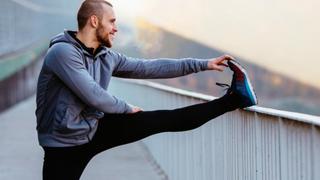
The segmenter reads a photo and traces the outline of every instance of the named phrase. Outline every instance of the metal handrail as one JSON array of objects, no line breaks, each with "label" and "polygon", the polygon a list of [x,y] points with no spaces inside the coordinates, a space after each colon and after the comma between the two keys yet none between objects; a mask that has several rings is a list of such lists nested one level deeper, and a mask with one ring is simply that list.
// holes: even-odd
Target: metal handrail
[{"label": "metal handrail", "polygon": [[[253,106],[251,107],[243,109],[246,110],[262,114],[284,118],[306,123],[315,125],[320,126],[320,117],[312,115],[294,112],[287,111],[268,108],[257,106]],[[159,90],[166,91],[172,93],[199,99],[202,100],[208,101],[218,98],[216,97],[186,90],[176,88],[144,80],[119,79],[128,83],[140,84],[138,85],[140,85],[154,88]]]}]

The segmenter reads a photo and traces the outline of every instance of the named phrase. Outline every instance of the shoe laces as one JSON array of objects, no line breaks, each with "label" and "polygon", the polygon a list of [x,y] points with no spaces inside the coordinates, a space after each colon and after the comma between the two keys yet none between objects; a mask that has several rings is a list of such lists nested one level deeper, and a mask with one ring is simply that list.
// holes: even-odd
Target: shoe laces
[{"label": "shoe laces", "polygon": [[220,83],[216,82],[216,85],[224,88],[225,91],[227,91],[232,87],[229,85],[224,83]]},{"label": "shoe laces", "polygon": [[224,88],[224,91],[226,91],[226,95],[230,95],[233,94],[233,91],[231,86],[227,84],[223,83],[220,83],[216,82],[216,85]]}]

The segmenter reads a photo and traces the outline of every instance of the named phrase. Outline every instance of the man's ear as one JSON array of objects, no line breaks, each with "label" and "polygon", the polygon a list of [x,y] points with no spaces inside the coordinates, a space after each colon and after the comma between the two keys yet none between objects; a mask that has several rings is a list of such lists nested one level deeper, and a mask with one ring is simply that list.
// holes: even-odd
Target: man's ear
[{"label": "man's ear", "polygon": [[90,24],[93,28],[97,28],[99,23],[99,20],[97,16],[96,15],[92,15],[89,20],[90,20]]}]

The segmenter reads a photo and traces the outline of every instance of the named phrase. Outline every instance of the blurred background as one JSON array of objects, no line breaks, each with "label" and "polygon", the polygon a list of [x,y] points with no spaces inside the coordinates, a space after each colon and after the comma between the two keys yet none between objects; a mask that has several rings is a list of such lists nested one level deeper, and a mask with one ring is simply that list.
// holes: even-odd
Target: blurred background
[{"label": "blurred background", "polygon": [[[221,1],[205,0],[155,0],[151,1],[143,0],[130,1],[126,0],[111,1],[116,13],[119,31],[115,40],[115,50],[130,56],[148,58],[165,57],[178,58],[186,57],[209,58],[216,57],[227,53],[235,57],[248,71],[258,96],[260,106],[315,115],[320,115],[320,73],[318,69],[320,53],[320,21],[318,21],[320,14],[315,8],[320,6],[320,1],[314,0],[299,1],[295,0],[244,0],[240,1],[230,0]],[[82,0],[57,0],[53,1],[45,0],[1,0],[0,13],[0,86],[1,109],[5,109],[15,102],[19,101],[35,92],[37,74],[42,63],[41,59],[46,51],[50,38],[66,29],[76,30],[76,14]],[[214,82],[230,83],[233,74],[227,69],[224,73],[212,72],[203,72],[180,78],[169,79],[151,80],[176,87],[215,96],[220,96],[224,94],[224,90],[216,86]],[[31,63],[37,63],[37,68],[31,71],[23,70]],[[33,80],[22,78],[28,75],[34,78]],[[9,87],[16,87],[15,90],[5,91]],[[15,83],[20,78],[24,83]],[[40,59],[38,62],[29,59]],[[17,76],[16,71],[22,72]]]}]

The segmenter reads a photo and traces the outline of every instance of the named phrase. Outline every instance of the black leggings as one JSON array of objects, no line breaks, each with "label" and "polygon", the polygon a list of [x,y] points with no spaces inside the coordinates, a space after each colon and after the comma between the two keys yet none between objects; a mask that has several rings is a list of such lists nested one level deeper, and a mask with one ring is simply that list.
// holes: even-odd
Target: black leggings
[{"label": "black leggings", "polygon": [[132,114],[105,114],[104,118],[100,119],[97,131],[92,140],[87,144],[71,147],[44,147],[45,154],[43,168],[43,180],[78,180],[89,161],[97,154],[101,152],[117,146],[137,141],[151,135],[163,132],[174,132],[191,130],[200,126],[212,119],[229,111],[235,110],[238,106],[237,96],[229,95],[209,102],[172,110],[145,111]]}]

